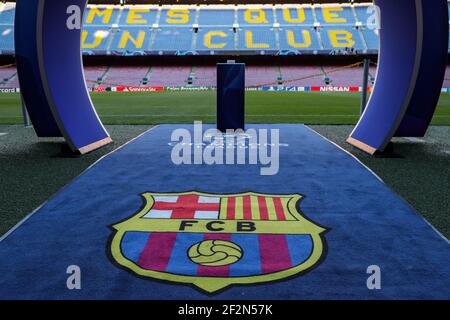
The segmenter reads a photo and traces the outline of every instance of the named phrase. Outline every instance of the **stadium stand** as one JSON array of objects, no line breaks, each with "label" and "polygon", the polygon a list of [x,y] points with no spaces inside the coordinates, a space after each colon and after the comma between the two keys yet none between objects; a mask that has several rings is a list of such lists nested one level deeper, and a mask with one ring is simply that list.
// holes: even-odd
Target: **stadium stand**
[{"label": "stadium stand", "polygon": [[[113,66],[109,67],[99,66],[89,66],[85,68],[85,74],[88,87],[92,89],[125,86],[137,87],[142,86],[185,86],[216,87],[216,66],[166,66]],[[361,66],[345,67],[325,65],[327,66],[247,66],[246,75],[246,87],[257,87],[267,85],[280,85],[304,87],[313,86],[324,86],[329,85],[334,86],[357,87],[361,85],[363,71]],[[0,88],[19,88],[15,67],[0,68]],[[450,87],[450,68],[447,68],[444,88]],[[371,66],[370,72],[371,86],[376,75],[376,66]],[[193,77],[190,84],[189,77]]]},{"label": "stadium stand", "polygon": [[[123,6],[111,5],[89,5],[84,17],[83,48],[86,55],[116,55],[182,55],[186,54],[207,55],[233,51],[237,51],[241,54],[284,54],[332,54],[363,53],[376,54],[378,49],[378,37],[375,30],[374,8],[366,4],[343,4],[339,6],[327,4],[303,5],[289,5],[213,5],[183,6],[127,5]],[[1,3],[0,8],[0,53],[5,54],[14,54],[14,3]]]},{"label": "stadium stand", "polygon": [[[171,5],[89,5],[84,17],[84,28],[82,38],[84,55],[117,56],[148,55],[296,55],[300,54],[323,55],[376,54],[378,50],[378,37],[373,16],[375,9],[367,4],[336,4],[238,5],[191,5],[187,6]],[[185,66],[148,66],[136,67],[118,66],[86,67],[85,74],[88,86],[92,88],[107,88],[115,85],[130,86],[215,86],[216,71],[214,66],[195,66],[194,62]],[[264,84],[298,86],[360,86],[361,66],[334,72],[334,66],[248,66],[246,86],[256,86]],[[0,55],[14,55],[14,25],[15,3],[0,3]],[[0,88],[19,87],[15,67],[0,68]],[[373,80],[376,72],[373,65],[369,71]],[[450,83],[447,79],[443,85],[450,88]],[[445,78],[450,78],[449,70]]]},{"label": "stadium stand", "polygon": [[[182,55],[186,54],[207,55],[228,51],[237,51],[241,54],[285,54],[333,54],[341,52],[343,48],[350,48],[357,53],[376,53],[378,43],[376,34],[367,25],[371,12],[368,5],[354,4],[337,7],[328,5],[253,5],[183,6],[127,5],[123,6],[105,5],[89,5],[84,17],[83,48],[86,55],[116,55]],[[14,50],[13,37],[14,3],[1,4],[0,15],[0,49],[3,54],[12,54]]]}]

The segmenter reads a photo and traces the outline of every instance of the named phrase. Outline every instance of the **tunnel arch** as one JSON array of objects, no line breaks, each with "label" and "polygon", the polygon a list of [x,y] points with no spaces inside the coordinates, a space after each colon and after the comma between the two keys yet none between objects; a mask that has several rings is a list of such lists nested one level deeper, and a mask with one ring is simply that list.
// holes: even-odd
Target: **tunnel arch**
[{"label": "tunnel arch", "polygon": [[[437,105],[444,77],[447,59],[449,30],[447,0],[375,0],[374,3],[381,9],[380,56],[375,87],[366,109],[363,115],[347,141],[351,144],[371,154],[383,151],[394,136],[423,136],[430,124]],[[17,65],[21,90],[25,103],[38,136],[42,137],[63,136],[73,152],[86,153],[112,142],[111,138],[99,119],[89,95],[85,81],[83,68],[80,29],[70,30],[66,25],[68,7],[75,5],[85,10],[88,0],[17,0],[16,7],[15,40]]]}]

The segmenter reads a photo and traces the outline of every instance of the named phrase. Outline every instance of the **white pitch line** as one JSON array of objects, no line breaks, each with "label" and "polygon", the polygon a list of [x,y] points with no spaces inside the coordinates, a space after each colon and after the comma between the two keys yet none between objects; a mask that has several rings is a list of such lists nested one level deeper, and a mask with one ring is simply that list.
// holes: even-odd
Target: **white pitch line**
[{"label": "white pitch line", "polygon": [[3,136],[5,136],[9,134],[7,133],[0,133],[0,137]]},{"label": "white pitch line", "polygon": [[[174,114],[157,114],[153,115],[149,114],[148,115],[144,114],[126,114],[122,115],[112,114],[104,114],[99,117],[216,117],[216,114],[184,114],[180,115]],[[347,117],[351,116],[352,117],[359,117],[359,115],[345,115],[341,114],[337,115],[330,115],[308,114],[298,114],[294,115],[284,114],[266,114],[262,115],[260,114],[256,115],[248,114],[247,117]]]},{"label": "white pitch line", "polygon": [[413,137],[407,137],[403,138],[403,139],[410,142],[419,143],[426,143],[426,141],[422,139]]}]

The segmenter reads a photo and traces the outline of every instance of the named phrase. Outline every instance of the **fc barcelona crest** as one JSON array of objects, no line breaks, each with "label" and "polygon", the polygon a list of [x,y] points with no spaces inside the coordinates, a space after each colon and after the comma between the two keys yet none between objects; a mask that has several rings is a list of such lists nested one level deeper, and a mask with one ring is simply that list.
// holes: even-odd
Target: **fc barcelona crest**
[{"label": "fc barcelona crest", "polygon": [[114,226],[115,232],[111,245],[112,256],[116,263],[140,276],[177,283],[192,284],[209,293],[213,293],[232,285],[245,285],[271,282],[295,276],[307,271],[319,264],[325,253],[325,241],[323,236],[327,230],[306,219],[296,208],[302,198],[300,194],[285,195],[275,195],[248,193],[229,195],[209,194],[196,192],[166,194],[156,193],[146,193],[142,195],[145,201],[143,209],[131,218]]}]

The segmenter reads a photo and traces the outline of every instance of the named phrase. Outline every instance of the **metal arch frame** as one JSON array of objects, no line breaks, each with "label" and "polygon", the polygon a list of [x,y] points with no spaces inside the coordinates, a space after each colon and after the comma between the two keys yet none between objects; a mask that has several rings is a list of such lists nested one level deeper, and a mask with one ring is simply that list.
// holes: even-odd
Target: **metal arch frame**
[{"label": "metal arch frame", "polygon": [[[420,137],[425,135],[436,109],[444,78],[448,52],[448,40],[449,36],[447,0],[375,0],[374,3],[380,8],[381,18],[379,62],[375,86],[367,107],[360,120],[347,141],[351,144],[370,154],[384,151],[388,144],[394,136]],[[401,15],[395,14],[401,11]]]},{"label": "metal arch frame", "polygon": [[[444,77],[448,51],[448,15],[447,0],[373,0],[381,10],[380,49],[380,58],[374,90],[363,115],[347,141],[351,144],[371,154],[383,151],[394,136],[423,136],[430,124],[437,105]],[[15,42],[19,79],[23,96],[37,135],[41,137],[56,136],[64,136],[72,150],[82,153],[86,153],[107,144],[112,141],[102,124],[95,110],[86,87],[81,57],[81,30],[69,30],[66,26],[67,8],[71,5],[76,5],[85,10],[87,0],[17,0],[16,7]]]},{"label": "metal arch frame", "polygon": [[97,115],[86,85],[82,59],[81,36],[82,29],[68,29],[67,24],[67,7],[77,5],[84,12],[88,0],[19,0],[16,4],[15,40],[18,72],[21,91],[32,122],[39,137],[63,136],[73,152],[84,154],[94,150],[112,142],[111,138]]}]

